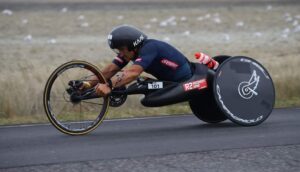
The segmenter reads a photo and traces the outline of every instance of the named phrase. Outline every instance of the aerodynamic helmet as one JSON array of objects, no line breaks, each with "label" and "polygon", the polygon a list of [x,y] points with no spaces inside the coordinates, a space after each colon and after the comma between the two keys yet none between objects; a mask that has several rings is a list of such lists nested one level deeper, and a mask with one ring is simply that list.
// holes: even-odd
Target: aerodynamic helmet
[{"label": "aerodynamic helmet", "polygon": [[125,46],[127,47],[129,51],[131,51],[136,48],[140,47],[147,38],[147,35],[135,27],[127,25],[122,25],[113,29],[109,35],[108,36],[108,43],[109,45],[112,50],[115,50],[123,46]]}]

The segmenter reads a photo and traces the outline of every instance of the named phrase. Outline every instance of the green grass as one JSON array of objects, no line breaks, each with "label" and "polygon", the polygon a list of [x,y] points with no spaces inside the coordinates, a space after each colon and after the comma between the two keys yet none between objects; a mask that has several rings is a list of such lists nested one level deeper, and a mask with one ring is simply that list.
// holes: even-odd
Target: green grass
[{"label": "green grass", "polygon": [[282,99],[278,99],[275,103],[275,107],[280,108],[295,107],[300,107],[300,97],[288,97],[290,98]]},{"label": "green grass", "polygon": [[[141,117],[152,116],[173,115],[191,113],[190,109],[186,103],[182,103],[180,104],[172,105],[163,107],[149,108],[134,108],[130,107],[122,106],[118,108],[114,108],[110,107],[107,114],[106,115],[105,119],[113,119],[126,118]],[[6,117],[2,115],[0,117],[0,125],[26,124],[31,123],[47,123],[49,122],[47,117],[45,113],[40,113],[42,114],[34,115],[21,115],[10,117]],[[69,121],[78,120],[78,118],[73,118],[70,114],[65,117],[60,116],[60,120],[65,120]],[[85,119],[92,119],[96,116],[94,115],[90,116],[85,116]]]},{"label": "green grass", "polygon": [[45,114],[42,114],[38,115],[30,115],[32,116],[25,115],[27,116],[21,115],[7,118],[2,116],[0,118],[0,125],[6,125],[23,124],[40,123],[47,123],[49,122]]}]

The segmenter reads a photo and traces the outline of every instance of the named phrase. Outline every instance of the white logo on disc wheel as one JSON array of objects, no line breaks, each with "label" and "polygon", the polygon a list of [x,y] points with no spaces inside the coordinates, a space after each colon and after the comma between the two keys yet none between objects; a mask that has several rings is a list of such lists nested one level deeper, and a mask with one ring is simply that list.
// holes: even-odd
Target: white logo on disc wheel
[{"label": "white logo on disc wheel", "polygon": [[246,99],[250,99],[254,96],[253,95],[257,96],[259,94],[256,91],[257,87],[259,82],[260,76],[257,75],[255,70],[254,70],[251,77],[249,81],[244,81],[239,84],[238,89],[239,94],[242,98]]}]

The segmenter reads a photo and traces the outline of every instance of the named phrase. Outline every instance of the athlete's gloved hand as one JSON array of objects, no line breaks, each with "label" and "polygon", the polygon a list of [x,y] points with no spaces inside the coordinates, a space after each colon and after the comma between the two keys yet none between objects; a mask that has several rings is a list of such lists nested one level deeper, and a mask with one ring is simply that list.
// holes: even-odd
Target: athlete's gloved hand
[{"label": "athlete's gloved hand", "polygon": [[91,82],[85,81],[83,81],[82,84],[79,89],[81,90],[85,90],[90,88],[93,86],[89,83]]},{"label": "athlete's gloved hand", "polygon": [[102,97],[107,96],[110,92],[111,94],[111,89],[108,84],[104,84],[98,83],[100,84],[97,84],[95,88],[96,88],[96,91],[97,95],[102,96]]},{"label": "athlete's gloved hand", "polygon": [[195,58],[199,60],[199,63],[206,65],[209,68],[215,70],[218,68],[219,64],[218,62],[213,59],[209,56],[201,52],[197,52],[196,54],[195,52]]}]

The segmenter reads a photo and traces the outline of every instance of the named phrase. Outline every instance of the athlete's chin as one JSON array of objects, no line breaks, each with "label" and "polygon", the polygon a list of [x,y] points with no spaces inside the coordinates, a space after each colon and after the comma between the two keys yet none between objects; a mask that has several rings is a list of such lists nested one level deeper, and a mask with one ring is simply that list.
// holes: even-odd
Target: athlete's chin
[{"label": "athlete's chin", "polygon": [[124,57],[126,61],[129,61],[133,58],[126,56]]},{"label": "athlete's chin", "polygon": [[125,56],[125,58],[127,61],[132,60],[136,57],[134,55],[132,56]]}]

